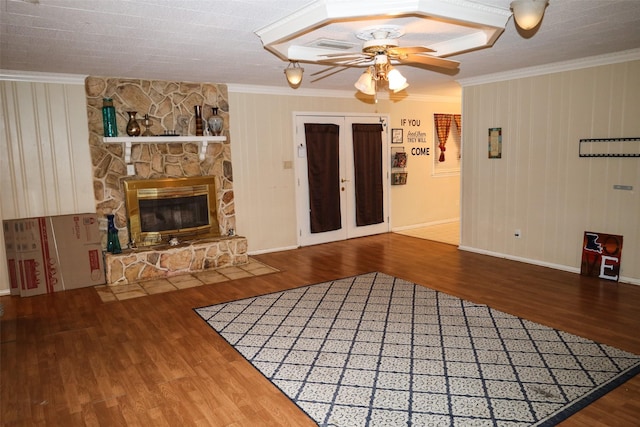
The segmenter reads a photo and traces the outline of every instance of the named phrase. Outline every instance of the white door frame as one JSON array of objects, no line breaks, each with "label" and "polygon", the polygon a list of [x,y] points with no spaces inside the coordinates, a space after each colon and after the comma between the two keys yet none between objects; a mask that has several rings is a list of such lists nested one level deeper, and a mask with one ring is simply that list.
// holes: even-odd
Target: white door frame
[{"label": "white door frame", "polygon": [[[389,200],[390,188],[389,172],[390,160],[389,133],[389,116],[382,114],[357,113],[301,112],[293,112],[293,120],[296,205],[297,231],[297,246],[305,246],[384,232],[388,232],[390,228]],[[313,234],[309,233],[309,216],[308,183],[306,164],[306,149],[304,129],[300,124],[307,118],[317,119],[327,117],[326,123],[331,123],[340,118],[343,122],[356,123],[359,118],[365,120],[377,119],[376,122],[383,124],[383,156],[382,163],[383,185],[383,201],[384,223],[374,226],[356,227],[344,220],[342,229],[330,232]],[[345,185],[353,187],[354,176],[353,165],[353,153],[342,153],[345,138],[351,138],[351,132],[345,132],[345,126],[341,126],[340,134],[341,142],[341,164],[344,159],[345,176],[340,178],[346,180]],[[341,206],[355,206],[355,194],[350,188],[344,195],[350,200],[342,200]],[[343,211],[343,219],[347,213],[347,207]]]}]

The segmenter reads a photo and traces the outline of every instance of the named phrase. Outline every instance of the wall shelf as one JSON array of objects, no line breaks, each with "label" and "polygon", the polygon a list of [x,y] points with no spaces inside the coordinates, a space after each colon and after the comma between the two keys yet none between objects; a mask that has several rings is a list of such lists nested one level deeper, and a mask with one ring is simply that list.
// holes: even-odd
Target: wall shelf
[{"label": "wall shelf", "polygon": [[125,163],[129,164],[131,161],[131,150],[132,144],[157,143],[173,143],[178,142],[183,143],[194,142],[200,145],[199,157],[201,161],[205,159],[206,150],[209,143],[224,142],[227,140],[227,136],[152,136],[130,137],[103,137],[103,143],[110,144],[125,144]]},{"label": "wall shelf", "polygon": [[407,154],[404,149],[404,147],[391,147],[391,165],[392,169],[391,176],[391,185],[405,185],[407,182],[407,178],[408,174],[406,171],[407,158]]}]

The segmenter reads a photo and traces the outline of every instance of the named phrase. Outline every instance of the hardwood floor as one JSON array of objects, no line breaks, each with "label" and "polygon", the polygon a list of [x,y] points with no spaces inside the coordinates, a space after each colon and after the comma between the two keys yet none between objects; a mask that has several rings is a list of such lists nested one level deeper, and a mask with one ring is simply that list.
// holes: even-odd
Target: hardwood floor
[{"label": "hardwood floor", "polygon": [[450,222],[409,229],[395,232],[403,235],[421,238],[438,242],[446,243],[458,246],[460,242],[460,222],[457,221]]},{"label": "hardwood floor", "polygon": [[[374,271],[379,271],[582,336],[640,354],[640,286],[601,281],[569,273],[457,250],[455,246],[391,233],[253,257],[281,271],[273,274],[236,280],[121,301],[103,303],[94,289],[89,288],[30,298],[0,297],[5,310],[1,328],[1,357],[0,424],[7,426],[47,425],[56,426],[192,426],[312,426],[316,424],[284,396],[193,312],[193,308]],[[635,377],[565,421],[562,426],[632,426],[640,420],[640,376]]]}]

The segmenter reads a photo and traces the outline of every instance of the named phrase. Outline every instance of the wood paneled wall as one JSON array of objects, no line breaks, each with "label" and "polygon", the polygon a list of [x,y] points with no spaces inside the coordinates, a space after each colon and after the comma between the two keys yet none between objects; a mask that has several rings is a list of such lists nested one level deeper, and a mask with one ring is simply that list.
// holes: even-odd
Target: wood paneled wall
[{"label": "wood paneled wall", "polygon": [[[87,116],[83,81],[77,84],[32,82],[1,80],[0,85],[0,221],[17,218],[95,212],[88,140]],[[6,269],[4,239],[0,234],[0,293],[8,289],[8,278]]]},{"label": "wood paneled wall", "polygon": [[2,119],[2,142],[0,146],[0,184],[2,216],[7,219],[89,212],[95,212],[89,155],[87,120],[84,86],[80,85],[9,81],[0,81]]},{"label": "wood paneled wall", "polygon": [[[463,131],[461,233],[461,246],[468,249],[579,272],[583,232],[588,231],[624,235],[621,278],[640,285],[640,158],[580,158],[577,153],[580,138],[640,137],[640,60],[532,77],[463,87]],[[488,159],[488,128],[502,127],[502,159]],[[634,191],[613,190],[614,184],[631,185]],[[523,233],[519,239],[514,236],[516,228]]]}]

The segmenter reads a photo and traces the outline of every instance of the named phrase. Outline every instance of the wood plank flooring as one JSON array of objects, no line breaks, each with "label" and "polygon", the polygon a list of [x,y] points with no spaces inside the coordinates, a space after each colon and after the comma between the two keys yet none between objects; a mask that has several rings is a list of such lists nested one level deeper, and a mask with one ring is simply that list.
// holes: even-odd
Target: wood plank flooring
[{"label": "wood plank flooring", "polygon": [[[257,260],[281,270],[277,273],[202,286],[128,300],[103,303],[94,289],[88,288],[29,298],[0,297],[5,310],[1,327],[0,425],[7,426],[309,426],[316,425],[247,362],[193,312],[193,308],[374,271],[380,271],[541,323],[640,354],[640,286],[601,281],[566,272],[460,251],[454,246],[391,233],[258,256]],[[562,426],[635,426],[640,418],[640,376],[635,377],[565,421]]]}]

